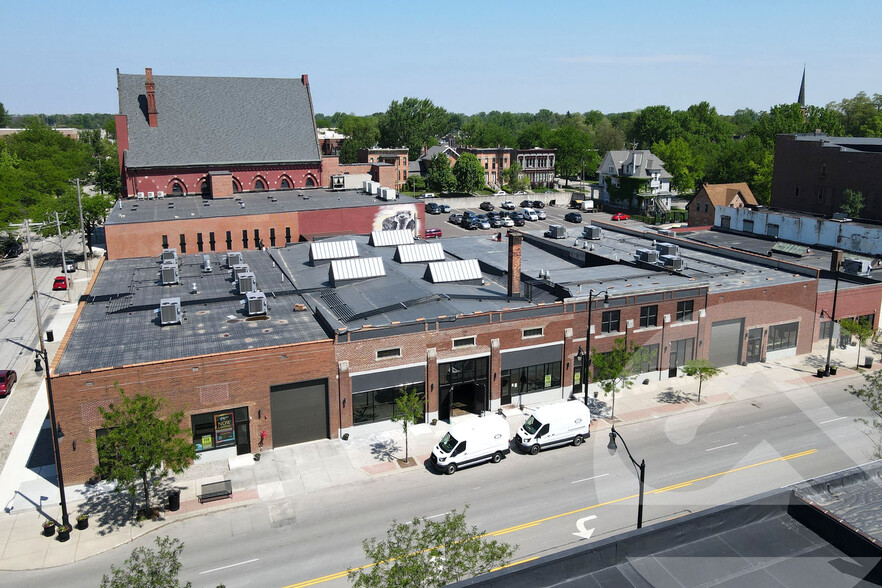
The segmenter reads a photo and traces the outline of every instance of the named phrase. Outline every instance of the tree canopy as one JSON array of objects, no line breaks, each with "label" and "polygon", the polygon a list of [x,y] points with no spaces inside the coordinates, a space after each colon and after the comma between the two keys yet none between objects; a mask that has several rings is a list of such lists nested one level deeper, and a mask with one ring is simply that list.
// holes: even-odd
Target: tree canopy
[{"label": "tree canopy", "polygon": [[439,192],[453,192],[456,188],[457,180],[452,171],[449,159],[444,153],[437,153],[429,162],[427,168],[427,182],[430,189]]},{"label": "tree canopy", "polygon": [[449,117],[445,109],[434,105],[431,100],[405,97],[401,102],[393,101],[384,114],[379,117],[378,125],[380,146],[392,148],[399,147],[408,147],[410,161],[418,158],[423,146],[431,146],[437,144],[437,137],[441,136],[447,132]]},{"label": "tree canopy", "polygon": [[165,536],[155,538],[156,550],[148,547],[136,547],[121,566],[111,565],[111,574],[102,576],[101,588],[129,588],[137,586],[144,588],[190,588],[191,582],[182,583],[177,579],[182,566],[180,559],[184,546],[182,541]]},{"label": "tree canopy", "polygon": [[461,154],[453,168],[453,174],[456,179],[456,187],[458,191],[471,193],[485,185],[485,176],[484,169],[477,157],[474,154],[466,152]]}]

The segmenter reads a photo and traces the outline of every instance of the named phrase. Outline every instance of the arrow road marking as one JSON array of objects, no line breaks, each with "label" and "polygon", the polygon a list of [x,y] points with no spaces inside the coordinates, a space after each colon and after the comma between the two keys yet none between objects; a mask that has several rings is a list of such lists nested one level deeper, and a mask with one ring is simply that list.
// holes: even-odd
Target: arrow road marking
[{"label": "arrow road marking", "polygon": [[596,515],[591,515],[580,519],[576,523],[577,529],[580,531],[572,534],[585,539],[590,539],[590,538],[595,528],[587,529],[585,527],[586,522],[597,518]]}]

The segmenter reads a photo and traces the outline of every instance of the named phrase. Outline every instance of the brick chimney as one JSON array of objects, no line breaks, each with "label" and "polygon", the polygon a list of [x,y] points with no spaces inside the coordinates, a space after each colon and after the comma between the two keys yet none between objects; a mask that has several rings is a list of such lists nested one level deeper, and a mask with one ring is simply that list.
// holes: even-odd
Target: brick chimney
[{"label": "brick chimney", "polygon": [[146,80],[145,85],[146,89],[148,125],[151,127],[158,127],[158,122],[155,95],[155,87],[152,74],[152,68],[145,68],[145,76]]},{"label": "brick chimney", "polygon": [[302,74],[301,79],[302,83],[304,86],[308,86],[309,84],[308,78],[308,74]]},{"label": "brick chimney", "polygon": [[522,235],[511,232],[508,235],[508,285],[507,290],[508,296],[519,296],[521,283],[521,255]]},{"label": "brick chimney", "polygon": [[832,251],[830,272],[837,272],[841,265],[843,257],[843,250],[834,249]]}]

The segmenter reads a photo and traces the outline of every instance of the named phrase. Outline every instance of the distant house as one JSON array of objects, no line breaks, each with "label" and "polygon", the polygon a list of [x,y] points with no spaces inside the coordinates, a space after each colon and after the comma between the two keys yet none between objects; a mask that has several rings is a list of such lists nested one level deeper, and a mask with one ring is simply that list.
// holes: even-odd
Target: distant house
[{"label": "distant house", "polygon": [[664,168],[664,162],[648,150],[618,150],[607,152],[597,170],[600,188],[600,199],[604,202],[618,201],[621,206],[627,202],[629,206],[639,205],[642,210],[648,213],[670,211],[671,190],[670,185],[672,176]]},{"label": "distant house", "polygon": [[739,208],[758,205],[757,201],[746,183],[715,184],[704,183],[700,189],[686,206],[688,213],[688,226],[710,226],[714,224],[715,216],[715,206],[721,206]]},{"label": "distant house", "polygon": [[395,180],[394,185],[396,189],[401,189],[407,180],[409,168],[408,159],[408,148],[375,148],[360,148],[357,153],[357,161],[360,163],[384,163],[393,166]]},{"label": "distant house", "polygon": [[459,157],[459,153],[453,148],[448,145],[440,145],[423,149],[422,153],[417,159],[410,162],[409,167],[409,175],[420,175],[425,177],[427,175],[429,162],[439,153],[444,153],[447,157],[451,167],[455,164]]},{"label": "distant house", "polygon": [[532,188],[543,187],[552,187],[554,183],[555,167],[556,149],[550,149],[535,147],[531,149],[517,151],[517,162],[521,165],[524,175],[528,177]]},{"label": "distant house", "polygon": [[348,136],[339,132],[336,128],[317,128],[316,130],[322,156],[338,155],[343,142]]},{"label": "distant house", "polygon": [[516,150],[509,147],[487,148],[463,147],[458,151],[471,153],[475,155],[484,169],[485,179],[485,184],[489,186],[493,189],[499,189],[503,183],[501,175],[502,171],[510,167],[516,156]]}]

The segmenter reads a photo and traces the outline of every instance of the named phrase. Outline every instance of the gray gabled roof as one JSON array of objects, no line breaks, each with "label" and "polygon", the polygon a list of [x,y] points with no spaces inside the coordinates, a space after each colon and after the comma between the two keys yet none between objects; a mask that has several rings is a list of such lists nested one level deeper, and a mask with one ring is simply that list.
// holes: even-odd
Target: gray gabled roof
[{"label": "gray gabled roof", "polygon": [[643,178],[650,177],[650,170],[660,170],[660,177],[668,179],[672,178],[671,174],[664,169],[664,162],[649,150],[610,150],[598,169],[598,173],[603,172],[607,157],[611,159],[616,169],[616,174],[622,173],[623,166],[634,164],[634,174],[624,174],[632,177],[639,177]]},{"label": "gray gabled roof", "polygon": [[149,127],[146,114],[145,74],[118,74],[119,112],[126,116],[129,142],[126,164],[128,168],[141,168],[252,163],[275,163],[320,162],[320,157],[309,88],[299,79],[163,76],[154,75],[158,127]]}]

